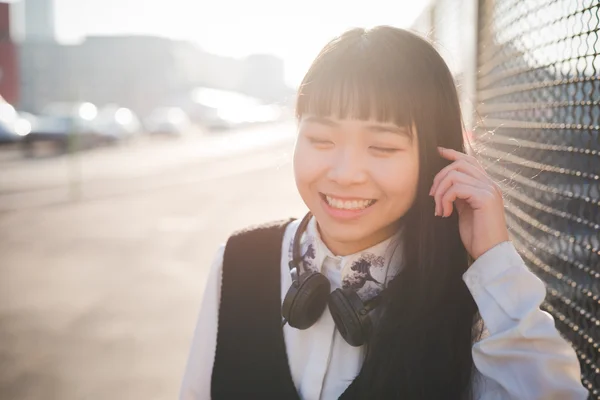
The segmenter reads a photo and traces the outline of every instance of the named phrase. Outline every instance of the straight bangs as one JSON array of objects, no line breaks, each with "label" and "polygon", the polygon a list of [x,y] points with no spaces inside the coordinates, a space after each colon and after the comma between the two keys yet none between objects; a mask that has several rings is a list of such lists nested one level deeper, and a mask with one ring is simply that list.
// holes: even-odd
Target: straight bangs
[{"label": "straight bangs", "polygon": [[[346,48],[336,52],[323,52],[315,61],[306,75],[299,89],[296,107],[296,116],[299,120],[305,115],[343,119],[369,120],[384,123],[392,123],[411,132],[413,124],[413,114],[410,90],[409,76],[391,65],[398,62],[381,63],[387,58],[383,55],[373,54],[370,50]],[[369,60],[379,60],[376,64]]]}]

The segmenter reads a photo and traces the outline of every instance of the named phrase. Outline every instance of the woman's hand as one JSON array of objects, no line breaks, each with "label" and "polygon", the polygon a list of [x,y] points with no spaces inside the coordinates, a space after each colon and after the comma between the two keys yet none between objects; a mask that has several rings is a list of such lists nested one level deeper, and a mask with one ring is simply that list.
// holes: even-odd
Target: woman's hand
[{"label": "woman's hand", "polygon": [[453,161],[436,175],[430,193],[435,199],[435,216],[447,217],[451,215],[455,206],[458,213],[460,237],[467,251],[475,259],[498,244],[509,240],[508,230],[505,217],[502,193],[498,185],[492,180],[474,157],[454,150],[438,147],[438,151],[443,158]]}]

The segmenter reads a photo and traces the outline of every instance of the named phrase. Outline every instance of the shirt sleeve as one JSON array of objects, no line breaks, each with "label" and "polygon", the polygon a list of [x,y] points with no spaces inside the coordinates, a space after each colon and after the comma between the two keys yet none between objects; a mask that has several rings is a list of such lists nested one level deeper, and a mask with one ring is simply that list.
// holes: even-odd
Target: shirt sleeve
[{"label": "shirt sleeve", "polygon": [[471,350],[477,372],[474,383],[474,398],[478,400],[503,400],[508,399],[531,400],[587,400],[588,393],[581,383],[581,374],[579,362],[571,345],[559,335],[551,315],[541,310],[540,306],[546,295],[545,284],[528,269],[511,242],[507,241],[496,246],[478,258],[464,274],[463,279],[475,300],[489,335],[475,344]]},{"label": "shirt sleeve", "polygon": [[211,384],[212,372],[216,348],[218,321],[218,312],[220,304],[222,268],[225,246],[222,244],[213,262],[207,280],[202,302],[195,330],[179,396],[179,400],[211,400]]}]

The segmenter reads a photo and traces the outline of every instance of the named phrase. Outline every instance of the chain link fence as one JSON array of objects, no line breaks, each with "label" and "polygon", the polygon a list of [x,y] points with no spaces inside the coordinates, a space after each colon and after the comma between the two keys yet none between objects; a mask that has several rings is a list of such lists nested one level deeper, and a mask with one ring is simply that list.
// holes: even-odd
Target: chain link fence
[{"label": "chain link fence", "polygon": [[476,142],[482,143],[480,155],[489,173],[504,186],[506,195],[507,217],[515,244],[528,265],[547,285],[549,293],[542,307],[553,315],[562,334],[574,347],[581,361],[583,383],[590,390],[590,399],[600,399],[600,43],[599,0],[479,0],[477,67],[477,114],[482,118],[475,132]]}]

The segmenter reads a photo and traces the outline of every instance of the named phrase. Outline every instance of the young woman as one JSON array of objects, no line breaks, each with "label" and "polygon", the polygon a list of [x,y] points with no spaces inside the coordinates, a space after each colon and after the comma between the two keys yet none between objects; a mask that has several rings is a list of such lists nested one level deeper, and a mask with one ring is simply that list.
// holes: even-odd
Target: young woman
[{"label": "young woman", "polygon": [[588,396],[580,381],[580,367],[574,351],[555,329],[552,317],[538,308],[546,295],[544,285],[526,266],[509,239],[501,191],[474,157],[464,153],[463,128],[455,85],[445,62],[428,42],[410,32],[390,27],[350,30],[328,43],[315,60],[301,84],[297,104],[298,134],[293,161],[298,191],[311,212],[303,220],[252,229],[234,235],[218,253],[209,277],[181,391],[181,400],[236,399],[489,399],[584,399]]}]

